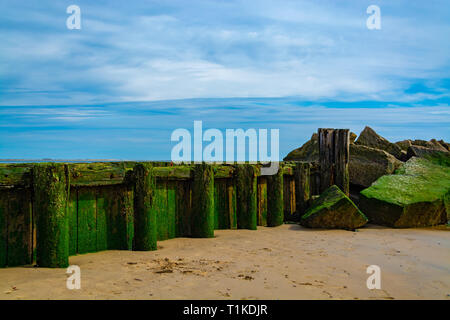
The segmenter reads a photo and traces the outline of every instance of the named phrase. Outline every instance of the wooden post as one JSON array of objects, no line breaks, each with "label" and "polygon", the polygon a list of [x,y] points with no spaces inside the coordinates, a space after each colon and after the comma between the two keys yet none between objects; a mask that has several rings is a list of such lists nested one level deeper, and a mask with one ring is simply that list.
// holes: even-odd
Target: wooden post
[{"label": "wooden post", "polygon": [[0,268],[7,266],[7,217],[8,197],[8,190],[0,190]]},{"label": "wooden post", "polygon": [[334,149],[335,147],[334,155],[335,159],[334,160],[335,168],[334,172],[335,176],[334,180],[336,185],[348,196],[349,196],[349,165],[349,129],[339,129],[335,131],[335,140]]},{"label": "wooden post", "polygon": [[256,169],[253,165],[247,164],[238,164],[235,171],[236,177],[237,206],[237,227],[241,229],[246,229],[257,230],[257,180]]},{"label": "wooden post", "polygon": [[69,265],[69,221],[67,211],[67,207],[70,188],[67,165],[57,164],[36,164],[33,169],[34,203],[34,207],[37,217],[37,265],[41,267],[55,267],[64,268]]},{"label": "wooden post", "polygon": [[336,184],[344,193],[349,194],[349,175],[348,171],[349,151],[349,129],[325,129],[321,128],[318,130],[319,140],[319,152],[320,174],[320,194],[333,184]]},{"label": "wooden post", "polygon": [[134,192],[132,186],[126,184],[119,189],[119,215],[120,223],[119,221],[120,230],[117,241],[118,247],[117,249],[124,250],[133,250],[134,234]]},{"label": "wooden post", "polygon": [[278,226],[284,223],[284,213],[283,184],[283,173],[281,167],[276,174],[267,176],[267,226],[272,227]]},{"label": "wooden post", "polygon": [[212,166],[204,163],[195,165],[194,170],[193,188],[192,215],[191,236],[199,238],[210,238],[214,237],[214,172]]},{"label": "wooden post", "polygon": [[156,212],[153,207],[153,201],[155,185],[155,178],[153,175],[153,168],[151,164],[145,163],[138,164],[134,167],[135,181],[134,210],[134,250],[139,251],[152,251],[157,249],[157,229]]},{"label": "wooden post", "polygon": [[294,172],[296,191],[296,209],[300,216],[304,214],[309,205],[310,195],[311,197],[310,178],[310,163],[297,163]]}]

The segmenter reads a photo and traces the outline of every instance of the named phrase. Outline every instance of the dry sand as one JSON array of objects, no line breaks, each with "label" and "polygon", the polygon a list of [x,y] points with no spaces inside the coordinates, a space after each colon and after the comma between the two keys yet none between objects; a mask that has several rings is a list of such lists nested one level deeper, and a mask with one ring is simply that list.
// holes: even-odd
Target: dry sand
[{"label": "dry sand", "polygon": [[[219,230],[213,239],[180,238],[159,242],[159,250],[152,252],[108,251],[75,256],[70,258],[70,263],[81,267],[81,290],[67,290],[65,269],[53,269],[26,267],[0,269],[0,299],[445,299],[450,300],[450,234],[447,230],[425,229],[393,229],[370,226],[355,232],[336,230],[308,230],[297,225],[288,224],[275,228],[260,227],[257,231],[243,230]],[[381,290],[369,290],[366,286],[367,275],[366,268],[374,264],[381,267]]]}]

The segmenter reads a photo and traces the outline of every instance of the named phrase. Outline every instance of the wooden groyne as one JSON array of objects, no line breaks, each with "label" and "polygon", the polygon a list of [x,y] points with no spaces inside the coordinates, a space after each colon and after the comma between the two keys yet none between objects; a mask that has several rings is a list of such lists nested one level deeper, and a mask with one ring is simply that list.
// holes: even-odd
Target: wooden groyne
[{"label": "wooden groyne", "polygon": [[201,164],[174,164],[167,162],[110,162],[106,163],[84,163],[0,164],[0,267],[25,265],[35,263],[42,267],[67,267],[70,255],[107,250],[156,250],[158,241],[179,237],[213,237],[215,229],[255,229],[259,226],[277,226],[302,214],[309,204],[312,195],[317,194],[322,186],[319,178],[323,175],[318,163],[292,162],[280,162],[280,170],[274,176],[261,176],[261,164],[235,164],[231,165]]}]

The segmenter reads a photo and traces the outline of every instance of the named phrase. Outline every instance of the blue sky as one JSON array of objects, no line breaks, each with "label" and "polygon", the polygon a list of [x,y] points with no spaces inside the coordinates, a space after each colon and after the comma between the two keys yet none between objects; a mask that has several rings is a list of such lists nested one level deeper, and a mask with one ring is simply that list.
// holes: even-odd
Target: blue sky
[{"label": "blue sky", "polygon": [[[450,110],[450,8],[445,1],[286,1],[232,1],[95,1],[0,0],[0,158],[72,158],[169,159],[171,150],[170,133],[180,127],[191,129],[195,120],[203,120],[204,128],[279,128],[281,157],[305,142],[318,127],[346,127],[358,133],[366,125],[370,125],[381,134],[392,140],[411,138],[441,138],[449,140]],[[66,29],[66,7],[72,4],[80,5],[82,30]],[[366,29],[367,7],[376,3],[381,9],[381,30]]]}]

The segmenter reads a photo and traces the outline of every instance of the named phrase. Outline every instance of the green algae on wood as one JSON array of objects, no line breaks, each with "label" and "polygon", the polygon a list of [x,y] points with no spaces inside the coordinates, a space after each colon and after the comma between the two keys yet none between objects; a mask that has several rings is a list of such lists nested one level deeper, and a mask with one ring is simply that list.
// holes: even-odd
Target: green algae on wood
[{"label": "green algae on wood", "polygon": [[176,237],[177,224],[176,226],[176,202],[177,186],[178,182],[176,181],[168,181],[167,184],[167,239],[171,239]]},{"label": "green algae on wood", "polygon": [[236,189],[235,180],[233,179],[227,179],[228,202],[228,209],[229,221],[230,229],[237,229],[237,204]]},{"label": "green algae on wood", "polygon": [[97,251],[97,216],[96,189],[83,187],[78,189],[78,208],[77,212],[78,228],[78,253],[88,253]]},{"label": "green algae on wood", "polygon": [[108,223],[107,219],[108,211],[107,204],[108,200],[108,196],[101,188],[96,190],[96,216],[97,220],[96,225],[96,251],[102,251],[108,249]]},{"label": "green algae on wood", "polygon": [[69,256],[76,255],[78,252],[78,228],[77,205],[78,200],[77,197],[77,191],[75,188],[71,188],[69,197],[68,202],[68,209],[69,231]]},{"label": "green algae on wood", "polygon": [[303,216],[300,221],[300,224],[306,227],[315,228],[342,229],[351,230],[361,227],[366,224],[368,220],[366,217],[358,208],[335,184],[327,189],[313,202],[311,206]]},{"label": "green algae on wood", "polygon": [[176,227],[177,225],[176,235],[177,237],[190,236],[191,234],[191,223],[192,201],[192,192],[191,181],[188,180],[184,181],[178,181],[177,185],[176,204]]},{"label": "green algae on wood", "polygon": [[134,250],[141,251],[149,251],[156,250],[158,237],[156,212],[154,208],[155,192],[156,180],[153,174],[153,168],[151,164],[147,163],[136,164],[134,169],[135,181],[134,208]]},{"label": "green algae on wood", "polygon": [[296,221],[296,203],[295,184],[295,180],[293,176],[288,176],[284,175],[283,182],[283,201],[284,221]]},{"label": "green algae on wood", "polygon": [[396,174],[383,176],[376,181],[368,188],[363,190],[360,197],[360,207],[367,215],[372,223],[398,228],[423,227],[436,225],[446,223],[447,219],[445,204],[445,197],[450,191],[450,167],[441,158],[412,158],[396,171]]},{"label": "green algae on wood", "polygon": [[302,215],[306,212],[307,208],[308,208],[311,195],[310,180],[310,174],[311,164],[309,163],[301,162],[296,164],[294,176],[295,176],[296,207],[297,211]]},{"label": "green algae on wood", "polygon": [[117,191],[117,197],[119,200],[119,212],[111,211],[111,215],[116,215],[116,223],[111,225],[109,230],[109,240],[108,244],[110,248],[121,250],[132,250],[135,235],[134,214],[134,192],[132,187],[128,185],[121,185]]},{"label": "green algae on wood", "polygon": [[240,229],[244,229],[257,230],[257,171],[253,165],[247,164],[237,164],[235,170],[237,200],[237,227]]},{"label": "green algae on wood", "polygon": [[68,266],[69,248],[69,222],[67,212],[67,199],[70,191],[69,184],[68,172],[66,165],[56,164],[36,164],[33,168],[34,206],[37,219],[37,245],[36,252],[37,265],[44,267],[57,267],[64,268]]},{"label": "green algae on wood", "polygon": [[212,166],[203,163],[195,165],[194,171],[193,182],[192,218],[191,233],[191,237],[204,238],[209,238],[214,237],[214,174]]},{"label": "green algae on wood", "polygon": [[272,227],[278,226],[283,224],[284,218],[284,209],[283,186],[284,188],[283,179],[283,174],[282,170],[277,170],[279,171],[275,174],[267,176],[267,226]]},{"label": "green algae on wood", "polygon": [[118,185],[114,186],[103,187],[98,190],[97,199],[97,249],[98,251],[107,249],[114,250],[132,250],[132,245],[134,228],[133,219],[133,193],[131,189],[128,185]]},{"label": "green algae on wood", "polygon": [[267,177],[265,176],[260,176],[262,177],[258,177],[257,184],[257,222],[258,226],[267,226]]},{"label": "green algae on wood", "polygon": [[349,195],[349,173],[348,169],[349,157],[349,129],[329,129],[319,128],[318,131],[319,153],[320,171],[320,192],[322,192],[335,183],[346,195]]},{"label": "green algae on wood", "polygon": [[8,245],[8,253],[7,262],[8,266],[18,266],[32,263],[33,257],[33,227],[32,216],[31,193],[29,189],[15,188],[9,192],[8,207],[8,237],[7,241]]},{"label": "green algae on wood", "polygon": [[214,179],[214,196],[215,218],[215,229],[231,229],[231,223],[232,212],[233,208],[230,208],[230,204],[232,207],[232,199],[229,198],[234,196],[229,192],[229,185],[230,179]]},{"label": "green algae on wood", "polygon": [[5,190],[0,190],[0,268],[7,266],[7,219],[8,199],[8,195],[9,191]]},{"label": "green algae on wood", "polygon": [[0,187],[30,187],[32,180],[32,165],[28,164],[0,164]]},{"label": "green algae on wood", "polygon": [[167,180],[157,180],[156,183],[153,198],[153,209],[155,210],[156,214],[157,238],[158,241],[163,240],[168,240],[168,224],[167,191]]}]

